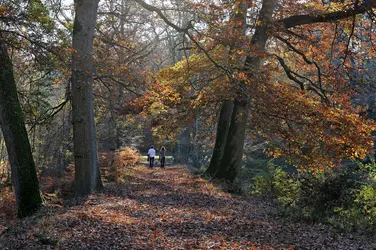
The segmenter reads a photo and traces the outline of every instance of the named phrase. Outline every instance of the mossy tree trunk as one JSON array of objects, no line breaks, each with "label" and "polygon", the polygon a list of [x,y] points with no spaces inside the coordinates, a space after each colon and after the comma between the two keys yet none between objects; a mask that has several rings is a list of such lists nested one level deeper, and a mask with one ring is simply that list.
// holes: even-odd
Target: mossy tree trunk
[{"label": "mossy tree trunk", "polygon": [[206,175],[211,176],[215,176],[215,175],[219,169],[226,143],[229,128],[231,119],[231,115],[233,110],[233,105],[234,107],[233,101],[224,101],[221,106],[220,113],[217,125],[216,139],[215,144],[209,166],[205,173]]},{"label": "mossy tree trunk", "polygon": [[19,217],[24,217],[31,214],[39,208],[42,203],[35,165],[27,132],[25,127],[24,118],[18,97],[16,85],[13,72],[12,63],[8,54],[7,48],[4,42],[4,39],[0,32],[0,123],[7,149],[8,157],[11,167],[13,184],[14,184],[16,200]]},{"label": "mossy tree trunk", "polygon": [[73,44],[72,67],[72,112],[75,170],[75,179],[76,197],[82,197],[87,195],[94,191],[99,190],[102,186],[98,161],[96,137],[94,120],[93,97],[93,41],[99,0],[75,0],[75,17],[73,31]]}]

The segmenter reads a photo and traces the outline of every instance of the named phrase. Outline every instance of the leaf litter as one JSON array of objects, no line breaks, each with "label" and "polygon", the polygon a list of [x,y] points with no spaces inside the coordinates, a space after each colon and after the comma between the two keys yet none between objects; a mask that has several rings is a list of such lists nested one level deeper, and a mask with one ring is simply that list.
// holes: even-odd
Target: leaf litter
[{"label": "leaf litter", "polygon": [[63,207],[48,203],[34,215],[23,220],[2,220],[0,242],[0,249],[170,249],[174,250],[183,249],[322,249],[376,249],[375,242],[362,236],[342,233],[326,225],[314,225],[301,222],[290,222],[274,216],[276,210],[272,204],[256,197],[232,195],[224,192],[216,185],[191,174],[187,169],[181,166],[170,166],[166,169],[149,169],[142,165],[136,165],[128,170],[124,183],[107,183],[102,193],[92,195],[78,205],[71,201],[66,201]]}]

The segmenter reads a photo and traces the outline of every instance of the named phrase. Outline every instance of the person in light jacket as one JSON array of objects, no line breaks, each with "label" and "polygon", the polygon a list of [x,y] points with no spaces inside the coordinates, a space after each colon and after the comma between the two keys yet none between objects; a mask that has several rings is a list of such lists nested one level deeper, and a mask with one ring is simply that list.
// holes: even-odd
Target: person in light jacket
[{"label": "person in light jacket", "polygon": [[152,168],[154,167],[154,161],[156,154],[156,149],[155,151],[153,144],[149,149],[147,154],[149,162],[149,167]]}]

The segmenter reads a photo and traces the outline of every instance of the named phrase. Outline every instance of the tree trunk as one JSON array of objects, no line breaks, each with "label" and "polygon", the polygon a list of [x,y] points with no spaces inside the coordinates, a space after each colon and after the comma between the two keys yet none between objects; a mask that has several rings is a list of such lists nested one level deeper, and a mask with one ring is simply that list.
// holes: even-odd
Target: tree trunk
[{"label": "tree trunk", "polygon": [[[248,97],[239,91],[238,99],[234,101],[234,107],[232,115],[223,158],[222,159],[219,170],[215,176],[217,178],[222,178],[227,180],[233,182],[242,164],[242,159],[246,128],[248,117],[249,102]],[[272,15],[276,5],[276,0],[264,0],[260,13],[256,28],[250,44],[250,50],[257,56],[250,56],[246,58],[244,69],[247,74],[248,79],[256,80],[260,67],[261,58],[260,57],[265,51],[265,47],[268,36],[267,32],[268,26],[271,23]],[[240,82],[240,84],[245,88],[245,84]]]},{"label": "tree trunk", "polygon": [[224,101],[222,104],[218,121],[217,128],[215,145],[209,166],[205,173],[206,175],[215,176],[215,175],[219,169],[221,160],[222,160],[223,156],[224,149],[226,144],[227,136],[229,128],[234,104],[233,101]]},{"label": "tree trunk", "polygon": [[0,36],[0,119],[0,123],[7,149],[9,162],[10,162],[12,174],[12,179],[15,189],[15,193],[18,212],[18,217],[24,217],[31,214],[40,207],[42,203],[36,171],[35,164],[33,160],[31,148],[24,122],[24,118],[19,101],[11,62],[3,37]]},{"label": "tree trunk", "polygon": [[233,110],[231,117],[231,122],[228,130],[226,142],[222,159],[218,170],[214,177],[220,179],[224,179],[228,180],[232,182],[235,178],[237,174],[239,166],[241,166],[242,163],[243,147],[245,139],[245,133],[248,115],[248,101],[246,97],[241,100],[235,100]]},{"label": "tree trunk", "polygon": [[183,164],[187,164],[189,159],[190,144],[190,140],[191,126],[188,126],[181,134],[179,138],[178,142],[176,146],[176,152],[174,158],[174,163]]},{"label": "tree trunk", "polygon": [[[217,131],[215,147],[213,153],[209,167],[206,172],[208,174],[214,177],[219,178],[224,178],[220,176],[227,176],[227,168],[228,167],[224,168],[222,162],[225,159],[227,163],[227,155],[224,159],[224,153],[227,142],[228,135],[231,124],[234,126],[232,119],[233,109],[238,107],[234,105],[234,101],[225,101],[222,105],[217,127]],[[231,16],[231,23],[233,23],[233,37],[239,37],[239,39],[234,39],[228,53],[233,53],[233,55],[236,59],[236,63],[242,62],[241,57],[232,51],[234,50],[244,49],[242,44],[244,40],[243,37],[245,36],[247,27],[246,25],[247,3],[244,1],[239,1],[239,4],[235,6],[234,11]],[[238,151],[234,151],[235,155]],[[235,128],[233,126],[232,130]],[[228,155],[231,157],[233,155]]]},{"label": "tree trunk", "polygon": [[98,4],[99,0],[75,0],[75,17],[73,31],[73,47],[74,51],[72,57],[72,116],[74,144],[75,174],[75,180],[76,196],[81,197],[89,194],[94,191],[99,190],[102,186],[100,178],[100,172],[98,163],[96,139],[93,104],[93,65],[92,61],[93,53],[93,40],[95,28]]}]

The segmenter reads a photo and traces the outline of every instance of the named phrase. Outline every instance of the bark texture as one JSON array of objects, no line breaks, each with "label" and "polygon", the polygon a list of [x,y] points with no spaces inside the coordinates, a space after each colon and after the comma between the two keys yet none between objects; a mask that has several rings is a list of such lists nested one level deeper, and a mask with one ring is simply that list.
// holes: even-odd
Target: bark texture
[{"label": "bark texture", "polygon": [[248,113],[248,100],[245,98],[234,101],[234,106],[233,111],[231,117],[231,122],[229,127],[225,146],[223,155],[220,166],[215,176],[216,178],[221,179],[225,179],[231,182],[234,180],[237,174],[238,170],[242,163],[243,147],[245,139],[245,133],[247,121]]},{"label": "bark texture", "polygon": [[217,128],[215,145],[213,151],[209,166],[205,173],[207,175],[211,176],[215,176],[215,175],[219,169],[220,165],[223,155],[226,143],[229,127],[230,126],[231,116],[233,109],[233,101],[224,101],[222,104],[218,121]]},{"label": "bark texture", "polygon": [[98,190],[102,187],[98,162],[96,137],[94,120],[93,97],[93,66],[92,62],[93,52],[93,40],[95,28],[98,5],[99,0],[75,0],[75,17],[73,31],[73,48],[74,50],[72,58],[72,114],[74,145],[75,173],[75,180],[76,196],[81,197],[89,194],[94,191]]},{"label": "bark texture", "polygon": [[7,149],[8,157],[11,167],[13,184],[14,184],[18,216],[23,217],[29,215],[38,209],[42,203],[34,160],[33,160],[31,148],[24,122],[24,118],[18,97],[12,66],[4,40],[0,33],[0,119],[0,123]]}]

